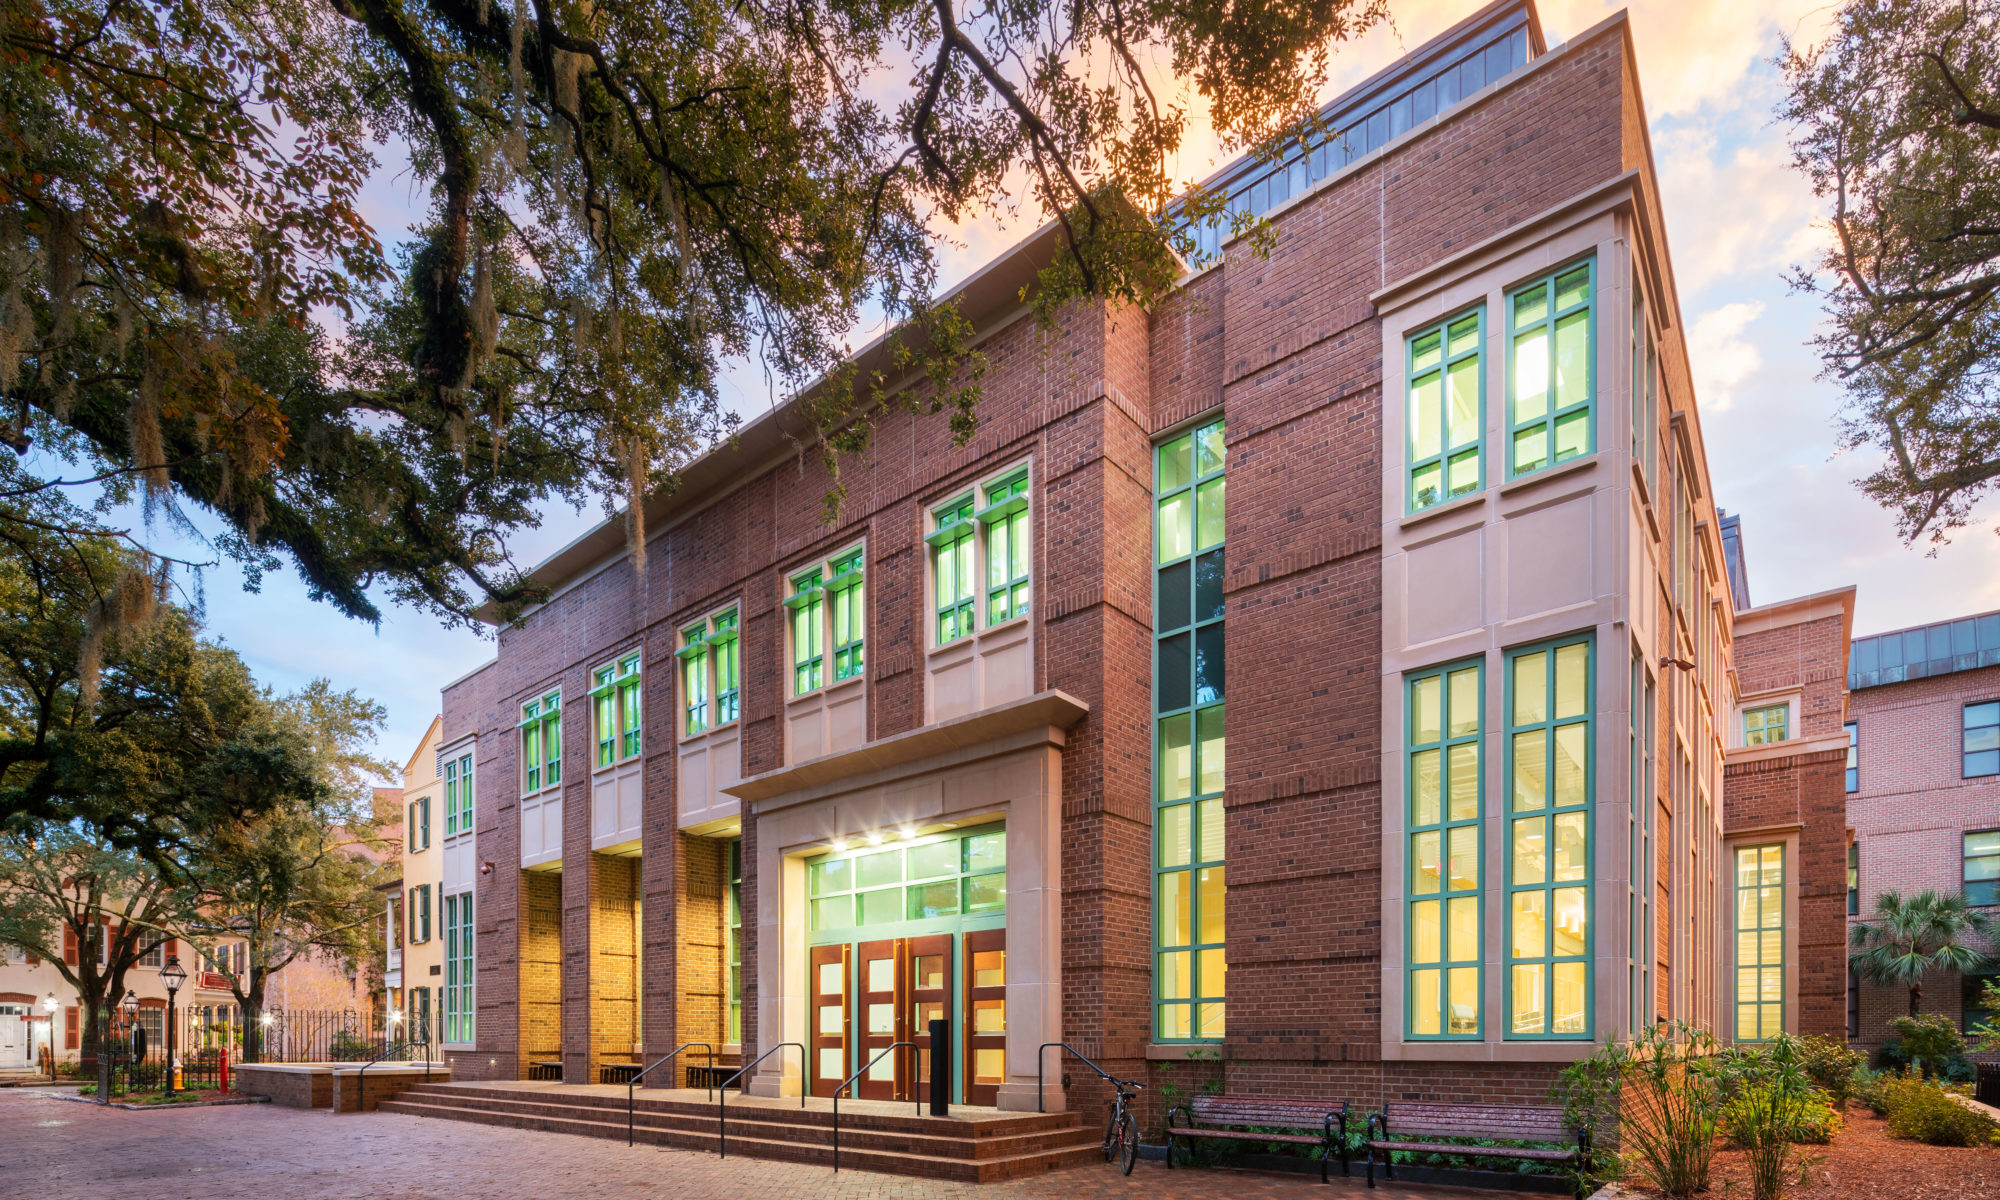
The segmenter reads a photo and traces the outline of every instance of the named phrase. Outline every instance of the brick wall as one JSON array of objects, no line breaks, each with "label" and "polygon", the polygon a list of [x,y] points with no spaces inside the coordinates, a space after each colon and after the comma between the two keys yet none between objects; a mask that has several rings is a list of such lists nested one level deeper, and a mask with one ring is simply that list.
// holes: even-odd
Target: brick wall
[{"label": "brick wall", "polygon": [[521,890],[526,906],[522,928],[519,970],[517,978],[520,1057],[516,1078],[525,1078],[528,1062],[563,1048],[563,936],[561,875],[551,872],[521,872]]},{"label": "brick wall", "polygon": [[[1962,890],[1964,832],[2000,828],[2000,776],[1966,779],[1961,776],[1962,711],[1965,704],[2000,698],[2000,666],[1854,691],[1849,712],[1859,732],[1859,791],[1847,797],[1848,816],[1859,851],[1859,916],[1848,921],[1864,920],[1881,892],[1896,891],[1906,896],[1930,887],[1949,893]],[[1859,1042],[1872,1048],[1891,1035],[1886,1021],[1909,1010],[1907,990],[1862,985]],[[1939,975],[1923,981],[1921,1010],[1962,1019],[1961,980],[1957,975]]]},{"label": "brick wall", "polygon": [[591,1040],[590,1082],[598,1079],[598,1068],[606,1062],[632,1062],[634,1043],[639,1040],[638,991],[640,976],[639,944],[639,860],[635,857],[615,857],[594,853],[589,860],[598,879],[594,890],[590,936]]}]

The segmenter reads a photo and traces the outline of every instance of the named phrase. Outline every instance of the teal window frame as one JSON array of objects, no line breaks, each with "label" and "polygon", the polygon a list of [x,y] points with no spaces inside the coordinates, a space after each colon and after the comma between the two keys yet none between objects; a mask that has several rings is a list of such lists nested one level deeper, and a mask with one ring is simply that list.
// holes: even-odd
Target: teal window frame
[{"label": "teal window frame", "polygon": [[1031,602],[1032,548],[1028,528],[1028,472],[1024,467],[983,488],[985,505],[976,516],[985,533],[986,577],[986,621],[989,628],[1026,616]]},{"label": "teal window frame", "polygon": [[596,669],[592,674],[593,686],[588,694],[592,697],[596,739],[596,767],[603,768],[636,756],[642,748],[643,711],[641,705],[642,653],[634,650]]},{"label": "teal window frame", "polygon": [[521,734],[522,760],[521,781],[524,794],[532,794],[561,783],[561,690],[554,689],[522,705],[522,719],[516,724]]},{"label": "teal window frame", "polygon": [[710,727],[709,649],[707,643],[707,624],[704,620],[682,630],[682,646],[678,652],[682,690],[682,731],[684,736],[692,737],[706,732]]},{"label": "teal window frame", "polygon": [[794,697],[808,695],[824,686],[825,608],[824,571],[816,566],[791,577],[792,592],[785,602],[789,617],[792,669],[792,693]]},{"label": "teal window frame", "polygon": [[731,840],[727,850],[728,888],[726,903],[728,988],[725,1039],[729,1044],[740,1045],[742,1040],[743,1016],[742,933],[743,918],[742,897],[742,841],[740,837]]},{"label": "teal window frame", "polygon": [[[1731,1033],[1736,1042],[1764,1042],[1786,1029],[1785,976],[1788,961],[1785,944],[1786,883],[1787,867],[1784,843],[1733,846],[1731,857],[1733,956]],[[1749,883],[1744,882],[1745,854],[1754,856]],[[1750,1036],[1743,1031],[1746,1010],[1756,1018]],[[1746,972],[1750,974],[1750,999],[1745,999]],[[1766,1027],[1765,1017],[1775,1017],[1774,1023]],[[1746,925],[1746,899],[1751,904]],[[1775,883],[1770,872],[1775,864]]]},{"label": "teal window frame", "polygon": [[[1596,659],[1594,634],[1584,632],[1507,650],[1502,700],[1505,721],[1503,863],[1506,908],[1500,917],[1504,931],[1504,967],[1501,1016],[1504,1041],[1588,1041],[1594,1038],[1595,848],[1594,813],[1596,757]],[[1584,751],[1578,800],[1560,804],[1555,770],[1562,729],[1581,726]],[[1554,1019],[1558,967],[1582,967],[1582,1028],[1557,1031]],[[1582,888],[1582,952],[1556,954],[1557,892]],[[1559,715],[1559,653],[1576,645],[1585,649],[1581,713]],[[1520,1029],[1515,1010],[1516,975],[1540,966],[1540,1029]],[[1581,877],[1556,878],[1561,818],[1581,815]],[[1542,718],[1522,720],[1517,689],[1522,663],[1542,654]],[[1525,953],[1517,946],[1519,897],[1540,895],[1542,943],[1538,953]],[[1525,865],[1516,859],[1522,822],[1541,820],[1540,879],[1523,879]],[[1522,787],[1521,748],[1540,734],[1540,794],[1532,807],[1521,804]]]},{"label": "teal window frame", "polygon": [[[978,919],[1005,921],[1006,837],[1003,822],[904,839],[847,847],[807,860],[807,929],[809,939],[820,942],[891,935],[923,921]],[[953,847],[952,870],[921,874],[917,852],[947,843]],[[895,875],[863,879],[864,860],[886,864],[893,858]],[[990,851],[986,858],[975,858],[975,842]],[[999,851],[997,863],[989,853],[996,845]],[[937,903],[949,895],[948,909]]]},{"label": "teal window frame", "polygon": [[931,546],[935,617],[933,625],[934,646],[940,647],[971,635],[976,629],[977,546],[974,497],[969,492],[933,510],[934,531],[927,540]]},{"label": "teal window frame", "polygon": [[[1153,1022],[1155,1040],[1164,1043],[1214,1043],[1226,1033],[1226,828],[1223,801],[1226,756],[1224,603],[1221,594],[1226,532],[1226,454],[1224,421],[1217,415],[1155,445],[1154,747]],[[1180,762],[1185,761],[1186,792],[1180,791]]]},{"label": "teal window frame", "polygon": [[444,1042],[469,1046],[475,1043],[473,894],[470,890],[444,896],[445,962],[445,986],[443,990]]},{"label": "teal window frame", "polygon": [[445,834],[447,838],[472,831],[474,807],[474,784],[473,755],[468,753],[446,760],[444,771],[445,797]]},{"label": "teal window frame", "polygon": [[1790,740],[1790,707],[1788,703],[1781,702],[1776,704],[1746,707],[1742,714],[1744,745],[1749,746],[1773,744]]},{"label": "teal window frame", "polygon": [[[1405,1040],[1414,1041],[1478,1041],[1484,1039],[1485,987],[1483,968],[1485,937],[1484,773],[1485,669],[1482,658],[1470,658],[1407,674],[1404,689],[1405,786],[1404,887]],[[1428,904],[1437,906],[1437,953],[1419,962],[1418,934],[1420,909]],[[1474,1008],[1470,1027],[1453,1028],[1452,1001],[1456,984],[1469,977]],[[1468,905],[1473,916],[1469,943],[1454,936],[1454,917]],[[1460,679],[1470,677],[1471,728],[1460,723]],[[1453,788],[1467,774],[1471,780],[1471,811],[1455,807]],[[1437,865],[1436,889],[1424,891],[1419,869],[1429,851]],[[1452,865],[1469,862],[1471,886],[1460,886]],[[1437,711],[1435,727],[1426,725],[1426,691],[1432,691]],[[1425,778],[1434,779],[1435,793],[1426,801]],[[1425,771],[1426,756],[1435,759],[1433,774]],[[1427,984],[1423,975],[1437,976]]]},{"label": "teal window frame", "polygon": [[741,648],[740,609],[734,605],[711,617],[707,643],[712,656],[711,675],[714,686],[714,720],[711,728],[719,728],[738,721],[741,714]]},{"label": "teal window frame", "polygon": [[864,652],[866,631],[865,564],[863,549],[857,548],[832,560],[829,565],[830,575],[826,584],[833,629],[829,638],[833,660],[832,680],[836,682],[860,676],[865,668]]},{"label": "teal window frame", "polygon": [[[1508,327],[1506,385],[1507,404],[1506,479],[1518,478],[1591,454],[1596,448],[1596,338],[1597,278],[1595,259],[1587,258],[1544,273],[1509,290],[1506,296]],[[1582,397],[1563,404],[1559,388],[1563,331],[1580,324],[1584,343]],[[1541,411],[1523,417],[1520,390],[1525,347],[1538,335],[1545,360],[1545,393]],[[1578,270],[1584,272],[1583,299],[1561,305],[1558,284],[1570,281]],[[1523,465],[1521,447],[1539,434],[1542,454],[1528,465]],[[1559,449],[1565,431],[1577,422],[1582,426],[1581,436],[1566,453]],[[1544,302],[1540,315],[1523,320],[1522,313],[1538,290]]]},{"label": "teal window frame", "polygon": [[[1480,492],[1484,488],[1485,372],[1485,310],[1482,304],[1408,334],[1405,339],[1405,434],[1407,511],[1415,512]],[[1453,437],[1452,398],[1462,373],[1470,378],[1475,396],[1470,440],[1458,441]],[[1426,452],[1417,443],[1423,409],[1434,424],[1436,448]],[[1423,481],[1427,474],[1434,476],[1428,499]],[[1420,390],[1434,382],[1435,395],[1425,396]],[[1470,472],[1469,482],[1460,482],[1461,467]]]}]

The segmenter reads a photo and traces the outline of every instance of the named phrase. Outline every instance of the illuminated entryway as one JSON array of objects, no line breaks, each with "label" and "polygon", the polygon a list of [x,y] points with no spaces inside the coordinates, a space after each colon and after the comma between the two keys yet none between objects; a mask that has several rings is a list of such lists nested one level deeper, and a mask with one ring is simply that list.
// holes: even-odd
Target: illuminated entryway
[{"label": "illuminated entryway", "polygon": [[[926,1042],[930,1020],[949,1019],[952,1029],[953,1101],[991,1106],[1005,1077],[1006,1015],[1006,831],[1003,823],[966,830],[951,829],[807,858],[809,1018],[808,1068],[812,1095],[831,1096],[844,1079],[897,1042]],[[928,1048],[895,1052],[872,1064],[855,1089],[863,1098],[908,1099],[926,1095],[932,1072]]]}]

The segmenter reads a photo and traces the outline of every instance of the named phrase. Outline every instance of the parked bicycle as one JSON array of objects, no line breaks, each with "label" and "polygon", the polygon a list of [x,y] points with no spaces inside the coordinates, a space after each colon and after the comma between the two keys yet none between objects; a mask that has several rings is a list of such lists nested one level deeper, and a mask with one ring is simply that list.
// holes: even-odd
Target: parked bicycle
[{"label": "parked bicycle", "polygon": [[1105,1161],[1118,1167],[1123,1174],[1130,1175],[1136,1160],[1139,1140],[1135,1117],[1129,1106],[1144,1085],[1134,1081],[1113,1079],[1112,1083],[1116,1093],[1115,1099],[1107,1103],[1110,1110],[1104,1137],[1103,1150]]}]

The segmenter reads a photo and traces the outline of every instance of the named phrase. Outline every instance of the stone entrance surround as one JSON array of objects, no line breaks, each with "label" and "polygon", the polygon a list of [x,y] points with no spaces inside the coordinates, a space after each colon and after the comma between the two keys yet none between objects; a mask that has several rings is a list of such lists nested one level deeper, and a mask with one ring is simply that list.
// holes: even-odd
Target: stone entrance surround
[{"label": "stone entrance surround", "polygon": [[[759,1029],[782,1031],[764,1045],[807,1042],[807,857],[828,848],[833,839],[1004,819],[1007,830],[1007,1077],[998,1092],[998,1108],[1022,1112],[1037,1109],[1035,1048],[1061,1038],[1061,752],[1070,730],[1087,715],[1088,705],[1056,690],[1048,692],[753,777],[726,789],[746,803],[746,822],[754,824],[757,865],[756,925],[759,946],[778,950],[757,956]],[[762,1096],[798,1095],[803,1087],[798,1055],[783,1050],[760,1064],[747,1091]],[[1048,1088],[1047,1111],[1063,1110],[1060,1083]]]}]

